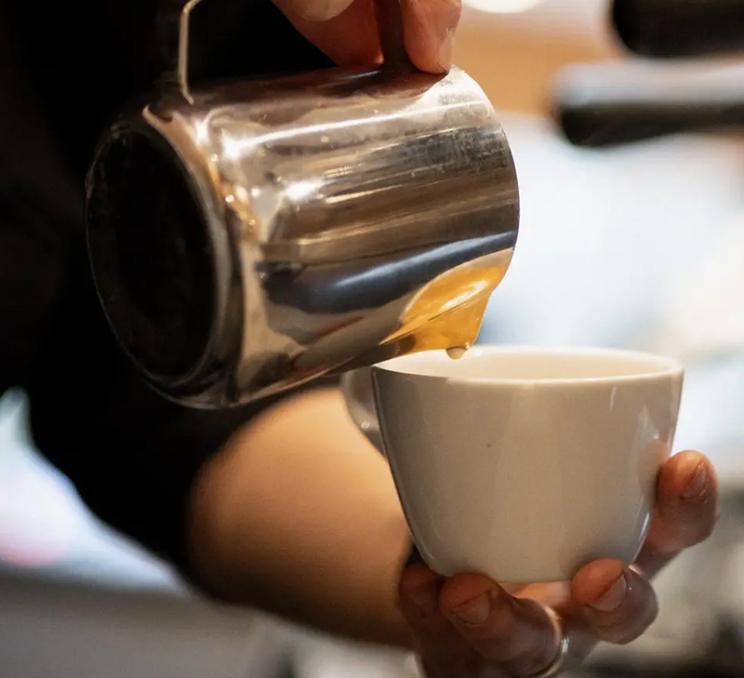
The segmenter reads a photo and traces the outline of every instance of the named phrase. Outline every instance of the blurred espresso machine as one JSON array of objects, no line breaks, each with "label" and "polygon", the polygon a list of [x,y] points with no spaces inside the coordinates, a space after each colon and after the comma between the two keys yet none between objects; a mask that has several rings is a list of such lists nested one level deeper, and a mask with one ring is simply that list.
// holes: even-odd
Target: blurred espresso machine
[{"label": "blurred espresso machine", "polygon": [[744,3],[739,0],[616,0],[612,6],[612,20],[615,33],[630,52],[647,59],[613,64],[586,65],[567,68],[556,82],[554,109],[556,118],[567,139],[579,146],[601,147],[682,132],[744,131],[744,57],[744,30]]}]

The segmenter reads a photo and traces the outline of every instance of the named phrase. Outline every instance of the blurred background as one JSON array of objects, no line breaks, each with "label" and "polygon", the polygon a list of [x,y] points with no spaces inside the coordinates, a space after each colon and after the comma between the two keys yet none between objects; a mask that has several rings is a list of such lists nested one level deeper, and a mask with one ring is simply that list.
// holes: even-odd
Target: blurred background
[{"label": "blurred background", "polygon": [[[712,73],[738,66],[730,57],[655,67],[627,55],[610,29],[609,3],[604,0],[465,0],[455,60],[481,83],[500,112],[513,148],[521,185],[523,212],[520,242],[512,269],[495,294],[482,333],[482,342],[619,346],[665,352],[679,357],[689,368],[676,448],[703,448],[718,465],[725,490],[722,524],[715,537],[666,571],[659,582],[662,615],[649,634],[626,649],[601,648],[580,676],[744,676],[744,349],[744,140],[735,130],[671,135],[603,148],[570,145],[553,119],[557,75],[573,104],[612,92],[613,82],[628,96],[641,96],[645,87],[611,69],[628,67],[668,74],[670,81],[695,82],[702,67]],[[417,676],[411,657],[372,648],[341,643],[254,613],[216,606],[189,592],[168,567],[99,523],[83,506],[69,483],[34,452],[26,433],[24,396],[14,391],[0,400],[0,678],[159,677],[361,678]],[[566,66],[603,62],[610,70],[567,73]],[[651,93],[664,91],[652,78],[646,86]]]}]

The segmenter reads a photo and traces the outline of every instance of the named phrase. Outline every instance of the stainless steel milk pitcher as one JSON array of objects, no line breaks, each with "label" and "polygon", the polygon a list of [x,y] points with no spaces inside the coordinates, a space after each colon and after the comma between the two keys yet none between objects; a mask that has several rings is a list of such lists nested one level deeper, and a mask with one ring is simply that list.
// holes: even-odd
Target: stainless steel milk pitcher
[{"label": "stainless steel milk pitcher", "polygon": [[[116,337],[150,383],[168,397],[198,407],[224,407],[272,394],[318,377],[416,350],[470,345],[476,339],[488,297],[509,266],[518,231],[518,194],[515,170],[507,141],[492,106],[478,85],[458,67],[441,76],[421,73],[393,55],[389,45],[383,67],[363,70],[331,68],[311,73],[192,86],[188,78],[188,24],[198,0],[179,4],[176,14],[178,41],[171,77],[164,79],[156,99],[135,107],[112,126],[99,147],[87,181],[88,247],[98,292]],[[388,15],[396,17],[397,0],[386,0]]]}]

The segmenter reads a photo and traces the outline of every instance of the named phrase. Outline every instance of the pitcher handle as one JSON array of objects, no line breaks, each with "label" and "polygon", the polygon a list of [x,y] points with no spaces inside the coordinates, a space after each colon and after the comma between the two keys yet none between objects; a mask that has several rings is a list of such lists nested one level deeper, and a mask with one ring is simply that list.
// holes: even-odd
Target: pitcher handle
[{"label": "pitcher handle", "polygon": [[191,15],[194,9],[200,4],[202,0],[168,0],[163,3],[158,22],[159,37],[164,53],[165,68],[159,79],[159,86],[176,88],[189,103],[194,103],[190,94],[189,75],[189,52],[190,38],[189,34]]},{"label": "pitcher handle", "polygon": [[[163,84],[175,85],[183,97],[189,102],[193,102],[190,92],[189,75],[189,31],[192,12],[203,0],[169,0],[164,7],[165,14],[160,26],[164,30],[167,53],[167,66],[162,78]],[[375,8],[383,55],[386,64],[393,65],[410,64],[404,44],[403,25],[400,4],[400,0],[376,0]]]}]

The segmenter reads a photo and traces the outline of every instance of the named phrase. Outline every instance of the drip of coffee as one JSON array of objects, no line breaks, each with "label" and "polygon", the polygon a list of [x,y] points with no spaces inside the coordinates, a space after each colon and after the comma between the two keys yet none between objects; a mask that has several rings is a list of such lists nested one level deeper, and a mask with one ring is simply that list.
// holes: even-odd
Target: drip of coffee
[{"label": "drip of coffee", "polygon": [[502,280],[508,268],[512,253],[511,249],[485,256],[457,267],[440,276],[430,283],[412,300],[402,318],[399,330],[385,339],[388,344],[405,337],[413,341],[406,345],[405,352],[416,352],[446,349],[450,358],[460,359],[477,338],[491,293]]},{"label": "drip of coffee", "polygon": [[458,360],[462,358],[465,354],[468,347],[462,346],[456,347],[451,347],[446,350],[448,357],[453,360]]}]

